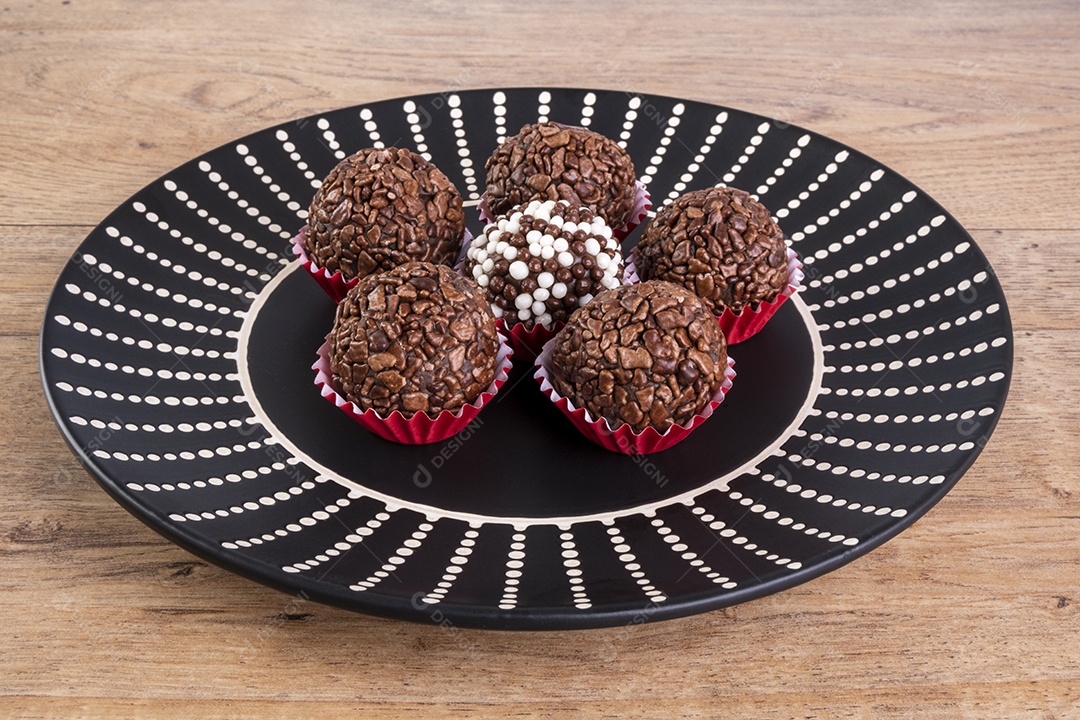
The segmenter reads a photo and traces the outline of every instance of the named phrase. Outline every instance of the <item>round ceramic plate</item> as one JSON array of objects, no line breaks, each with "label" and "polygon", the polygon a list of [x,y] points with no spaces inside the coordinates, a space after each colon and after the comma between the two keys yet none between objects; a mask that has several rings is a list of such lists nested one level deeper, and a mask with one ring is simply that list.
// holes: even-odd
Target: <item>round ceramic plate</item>
[{"label": "round ceramic plate", "polygon": [[[731,605],[791,587],[847,563],[898,533],[940,500],[977,457],[1000,415],[1010,380],[1012,339],[1005,299],[986,259],[963,228],[927,194],[870,158],[809,131],[736,110],[671,98],[612,91],[512,89],[447,92],[342,109],[271,128],[218,148],[172,171],[122,204],[91,233],[63,270],[44,317],[40,359],[46,396],[66,439],[104,489],[142,521],[199,556],[283,591],[350,609],[411,620],[494,628],[584,628],[675,617]],[[657,206],[687,190],[725,183],[752,191],[772,210],[806,267],[805,285],[757,337],[731,348],[738,374],[723,406],[682,444],[646,458],[613,454],[585,440],[541,393],[528,365],[517,366],[497,398],[458,436],[434,445],[404,446],[377,439],[320,396],[310,367],[333,318],[333,304],[296,263],[289,249],[320,179],[345,154],[365,146],[407,145],[433,160],[464,193],[474,234],[484,161],[501,139],[540,117],[587,126],[626,145]]]}]

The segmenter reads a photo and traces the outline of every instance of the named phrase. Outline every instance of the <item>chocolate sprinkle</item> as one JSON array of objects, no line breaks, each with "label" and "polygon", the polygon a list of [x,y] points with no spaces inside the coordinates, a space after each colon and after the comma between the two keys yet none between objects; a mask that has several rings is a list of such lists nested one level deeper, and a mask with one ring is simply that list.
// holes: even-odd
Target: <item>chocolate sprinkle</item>
[{"label": "chocolate sprinkle", "polygon": [[475,400],[492,384],[496,371],[499,341],[490,307],[477,285],[445,266],[411,261],[385,273],[368,276],[353,287],[339,305],[330,340],[329,358],[334,387],[363,410],[372,409],[385,416],[396,410],[408,418],[421,411],[433,416],[444,410],[454,411]]},{"label": "chocolate sprinkle", "polygon": [[638,433],[650,426],[663,433],[674,424],[685,424],[705,407],[723,380],[727,362],[726,343],[717,321],[702,300],[681,286],[661,281],[651,281],[604,291],[573,315],[555,339],[548,373],[554,389],[578,407],[586,408],[595,419],[606,418],[613,431],[625,423]]},{"label": "chocolate sprinkle", "polygon": [[363,149],[344,159],[331,171],[315,194],[310,207],[304,248],[316,265],[332,272],[340,271],[347,280],[390,269],[412,260],[452,265],[459,254],[464,233],[464,216],[460,194],[446,176],[432,164],[407,149],[390,148],[378,149]]},{"label": "chocolate sprinkle", "polygon": [[603,217],[612,228],[619,229],[630,220],[635,199],[635,174],[632,161],[628,153],[614,141],[587,129],[554,122],[525,125],[517,135],[506,139],[487,161],[486,200],[493,216],[502,215],[533,200],[568,200],[571,204],[587,207]]},{"label": "chocolate sprinkle", "polygon": [[646,229],[636,251],[636,266],[641,279],[662,279],[684,286],[702,298],[717,316],[726,308],[739,315],[745,306],[756,312],[761,301],[771,301],[786,288],[789,278],[785,242],[781,230],[766,208],[743,190],[732,188],[708,188],[684,194],[658,212]]}]

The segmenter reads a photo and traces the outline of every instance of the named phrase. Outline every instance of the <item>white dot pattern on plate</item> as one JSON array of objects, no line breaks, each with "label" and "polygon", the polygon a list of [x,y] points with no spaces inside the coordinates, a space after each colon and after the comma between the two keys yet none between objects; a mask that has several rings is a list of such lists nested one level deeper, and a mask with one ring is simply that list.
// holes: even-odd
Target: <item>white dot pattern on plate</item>
[{"label": "white dot pattern on plate", "polygon": [[464,532],[464,536],[455,550],[450,562],[436,587],[423,596],[423,602],[430,604],[436,604],[442,601],[451,590],[459,575],[464,571],[464,567],[473,551],[479,532],[473,528]]},{"label": "white dot pattern on plate", "polygon": [[537,123],[544,123],[549,121],[548,113],[550,112],[550,107],[548,103],[550,103],[552,97],[550,92],[545,90],[546,91],[541,91],[537,97],[538,104],[537,109]]},{"label": "white dot pattern on plate", "polygon": [[284,130],[277,130],[276,137],[281,144],[282,149],[286,152],[294,164],[298,171],[300,171],[310,187],[318,189],[321,185],[321,181],[311,169],[297,149],[295,144],[291,141],[288,133]]},{"label": "white dot pattern on plate", "polygon": [[496,140],[497,144],[502,144],[506,138],[506,116],[507,110],[505,92],[498,91],[492,94],[492,101],[494,120],[496,127]]},{"label": "white dot pattern on plate", "polygon": [[[214,171],[211,165],[205,161],[201,161],[198,166],[218,188],[222,192],[248,216],[256,219],[258,223],[270,232],[278,235],[284,239],[289,239],[293,234],[289,231],[284,229],[247,200],[241,197],[223,178],[220,173]],[[223,233],[231,232],[231,228],[223,224],[213,216],[208,216],[207,221],[214,225],[218,226],[218,230]],[[262,170],[256,163],[253,169]],[[254,157],[248,156],[248,159],[254,161]],[[267,252],[268,257],[272,256]]]},{"label": "white dot pattern on plate", "polygon": [[631,546],[627,542],[619,528],[610,525],[606,530],[608,537],[619,560],[644,594],[652,601],[658,603],[665,602],[667,598],[664,593],[655,587],[642,569],[637,557],[631,550]]},{"label": "white dot pattern on plate", "polygon": [[[608,583],[669,609],[687,593],[713,592],[719,600],[799,570],[850,547],[871,545],[881,526],[906,521],[957,476],[953,468],[983,445],[1004,397],[1010,341],[1000,292],[978,250],[960,228],[914,187],[860,155],[796,128],[771,125],[732,110],[622,92],[586,91],[579,95],[580,125],[601,128],[648,162],[641,170],[654,198],[670,200],[703,181],[703,169],[718,173],[721,186],[752,177],[753,189],[791,228],[790,240],[810,272],[795,304],[814,320],[822,351],[820,390],[784,439],[723,486],[708,486],[650,509],[631,508],[588,520],[470,516],[463,527],[458,516],[428,507],[414,527],[397,515],[392,536],[385,529],[405,501],[351,488],[292,454],[252,405],[238,361],[251,304],[295,265],[285,243],[295,231],[271,218],[307,218],[306,203],[321,180],[308,162],[346,156],[338,131],[349,116],[378,148],[387,132],[401,134],[423,157],[456,155],[472,201],[480,190],[472,157],[488,153],[479,142],[505,141],[509,111],[524,107],[546,122],[559,90],[456,91],[444,95],[451,134],[431,127],[433,98],[402,99],[377,125],[372,109],[361,107],[254,135],[213,151],[155,183],[95,230],[58,286],[43,329],[42,350],[47,386],[61,422],[96,468],[124,477],[118,487],[155,511],[154,521],[179,524],[227,552],[272,565],[275,580],[301,573],[324,588],[330,577],[351,595],[394,595],[384,584],[409,562],[409,575],[426,574],[414,597],[449,617],[473,600],[478,578],[491,573],[486,606],[529,627],[537,601],[529,589],[534,583],[565,594],[565,611],[586,616],[605,607]],[[636,126],[647,119],[663,128],[658,146],[634,144]],[[731,553],[713,556],[697,543],[704,525]],[[637,521],[661,539],[666,552],[651,549],[629,529]],[[717,168],[715,147],[743,148],[727,168]],[[585,523],[598,520],[608,543],[586,542]],[[672,142],[689,150],[684,166],[673,167]],[[672,561],[685,565],[683,580],[669,582]],[[534,581],[541,568],[561,568],[556,577]],[[776,167],[760,167],[765,146]],[[700,128],[692,141],[683,126]],[[446,545],[429,540],[436,529]]]},{"label": "white dot pattern on plate", "polygon": [[518,588],[525,563],[526,535],[522,532],[515,532],[512,536],[506,567],[502,595],[498,604],[499,609],[510,610],[518,606]]},{"label": "white dot pattern on plate", "polygon": [[349,588],[357,592],[364,592],[374,587],[383,580],[392,575],[397,568],[405,563],[415,550],[419,548],[433,528],[432,524],[426,522],[421,524],[411,535],[381,567],[362,581],[358,582]]},{"label": "white dot pattern on plate", "polygon": [[[402,107],[406,115],[406,119],[413,139],[413,150],[420,154],[424,159],[430,162],[432,159],[423,130],[426,124],[430,122],[431,117],[426,108],[420,108],[413,100],[406,100]],[[424,112],[424,118],[421,117],[420,112]]]},{"label": "white dot pattern on plate", "polygon": [[[276,195],[276,199],[285,205],[287,209],[295,212],[299,220],[306,220],[308,214],[307,210],[302,208],[300,203],[294,201],[288,192],[284,191],[280,185],[274,181],[272,177],[259,163],[257,159],[249,150],[245,144],[241,143],[235,146],[237,153],[244,158],[245,165],[266,185],[268,190]],[[284,237],[289,238],[288,233]]]},{"label": "white dot pattern on plate", "polygon": [[680,123],[685,107],[684,103],[678,103],[671,108],[671,113],[667,120],[663,135],[653,153],[650,160],[643,173],[639,175],[640,182],[648,186],[663,160]]},{"label": "white dot pattern on plate", "polygon": [[[133,203],[133,207],[137,209],[142,208],[143,214],[147,221],[157,225],[160,229],[168,231],[170,236],[175,239],[180,239],[183,244],[190,247],[197,252],[218,263],[222,266],[244,274],[250,277],[257,277],[264,282],[269,281],[272,276],[254,267],[250,267],[234,258],[193,239],[176,228],[170,227],[169,223],[147,210],[145,205],[141,203]],[[167,180],[162,185],[183,203],[187,200],[187,194],[178,188],[175,182]],[[254,241],[246,241],[241,234],[237,233],[232,239],[243,243],[245,247],[254,247]],[[107,233],[110,237],[120,238],[120,230],[110,226],[105,228]],[[288,261],[284,258],[277,258],[277,264],[286,265]],[[260,266],[266,266],[265,262],[260,261]]]},{"label": "white dot pattern on plate", "polygon": [[476,178],[476,170],[473,164],[466,135],[464,118],[460,98],[457,94],[451,94],[447,99],[447,103],[455,138],[461,171],[465,179],[467,193],[470,200],[478,200],[480,195]]},{"label": "white dot pattern on plate", "polygon": [[[127,483],[126,487],[137,492],[167,492],[193,490],[222,486],[226,483],[238,483],[248,480],[254,480],[261,476],[269,475],[274,472],[285,470],[287,466],[294,466],[299,462],[294,458],[289,458],[286,462],[273,464],[226,474],[224,477],[210,477],[204,480],[199,479],[188,482],[168,483],[159,484],[155,483]],[[313,489],[316,485],[310,481],[305,481],[299,485],[300,491]],[[229,508],[230,514],[240,514],[246,509],[238,504]],[[290,493],[296,494],[290,487]]]},{"label": "white dot pattern on plate", "polygon": [[803,150],[809,143],[812,138],[808,135],[802,135],[796,142],[794,146],[790,149],[787,156],[781,163],[763,183],[757,187],[756,193],[759,197],[765,195],[794,164],[796,160],[802,156]]},{"label": "white dot pattern on plate", "polygon": [[[716,187],[726,187],[733,183],[738,175],[756,152],[758,147],[762,144],[765,135],[769,132],[771,125],[767,122],[763,122],[758,126],[755,134],[749,139],[748,143],[744,148],[736,163],[731,166],[730,170],[723,175],[720,181],[716,185]],[[778,211],[777,217],[782,217]]]},{"label": "white dot pattern on plate", "polygon": [[585,584],[580,567],[579,553],[572,532],[567,531],[560,533],[562,563],[570,585],[574,605],[579,609],[587,609],[592,606],[585,588]]},{"label": "white dot pattern on plate", "polygon": [[342,149],[336,137],[336,133],[332,130],[328,119],[324,118],[319,118],[316,124],[321,133],[325,145],[333,154],[336,160],[341,160],[345,158],[346,154]]},{"label": "white dot pattern on plate", "polygon": [[641,97],[636,95],[629,98],[627,108],[624,115],[624,119],[619,137],[618,144],[625,149],[631,137],[635,123],[638,117],[638,110],[641,106],[642,101]]},{"label": "white dot pattern on plate", "polygon": [[[288,573],[299,573],[313,568],[322,563],[319,557],[338,557],[363,543],[365,539],[373,535],[376,529],[382,526],[383,522],[388,519],[394,510],[389,508],[389,512],[382,512],[378,513],[362,525],[347,534],[314,558],[284,566],[282,570]],[[348,497],[353,500],[360,498],[360,493],[350,492]],[[279,536],[283,537],[288,534],[289,529],[282,529]],[[320,482],[325,482],[326,478],[321,478]]]},{"label": "white dot pattern on plate", "polygon": [[386,147],[374,118],[372,111],[368,108],[362,108],[359,113],[359,117],[369,138],[372,147],[381,149]]},{"label": "white dot pattern on plate", "polygon": [[579,124],[584,127],[591,125],[593,115],[595,111],[595,105],[597,97],[595,93],[589,92],[584,97]]},{"label": "white dot pattern on plate", "polygon": [[696,155],[670,191],[663,204],[666,205],[688,190],[693,182],[694,178],[719,138],[723,130],[723,126],[729,117],[727,111],[721,111],[716,117]]},{"label": "white dot pattern on plate", "polygon": [[[848,150],[837,152],[832,162],[828,163],[820,174],[802,191],[782,208],[776,209],[776,216],[780,218],[787,217],[791,210],[798,208],[802,203],[809,199],[811,195],[818,191],[838,170],[841,164],[845,162],[849,156]],[[828,219],[823,217],[818,219],[818,225],[808,225],[800,232],[793,235],[792,240],[802,239],[805,234],[813,234],[819,225],[827,224]],[[839,207],[833,209],[838,211]]]}]

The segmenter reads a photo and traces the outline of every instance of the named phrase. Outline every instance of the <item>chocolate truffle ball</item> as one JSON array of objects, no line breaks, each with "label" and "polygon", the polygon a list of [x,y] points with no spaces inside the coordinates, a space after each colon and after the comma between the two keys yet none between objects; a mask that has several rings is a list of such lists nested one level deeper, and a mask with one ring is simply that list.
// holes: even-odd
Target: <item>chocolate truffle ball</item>
[{"label": "chocolate truffle ball", "polygon": [[473,240],[467,252],[465,274],[473,279],[484,289],[495,316],[503,318],[509,327],[522,322],[528,327],[539,324],[549,328],[555,323],[565,321],[574,310],[592,300],[595,294],[621,284],[623,265],[620,245],[603,219],[587,208],[550,200],[545,202],[535,201],[489,224],[483,233]]},{"label": "chocolate truffle ball", "polygon": [[428,161],[406,149],[391,148],[359,150],[343,160],[329,173],[316,193],[310,207],[303,247],[315,264],[332,272],[340,271],[347,280],[387,270],[412,260],[453,265],[460,250],[465,229],[461,195],[444,174]]},{"label": "chocolate truffle ball", "polygon": [[524,126],[517,136],[506,139],[487,161],[486,199],[493,217],[504,214],[533,200],[568,200],[571,204],[587,207],[603,217],[612,228],[620,228],[630,220],[635,200],[635,173],[629,153],[613,141],[588,129],[552,122]]},{"label": "chocolate truffle ball", "polygon": [[704,408],[723,381],[727,363],[725,339],[712,313],[702,300],[681,286],[657,280],[601,292],[593,301],[574,313],[555,339],[548,373],[554,388],[576,406],[586,408],[594,419],[605,418],[613,431],[625,423],[638,433],[650,426],[662,433],[675,424],[685,424]]},{"label": "chocolate truffle ball", "polygon": [[771,301],[786,288],[789,277],[785,243],[782,232],[765,207],[746,192],[735,188],[708,188],[684,194],[659,211],[647,227],[636,249],[636,267],[641,280],[660,279],[676,283],[693,291],[704,300],[715,314],[720,315],[726,307],[738,315],[746,306],[756,312],[761,301]]},{"label": "chocolate truffle ball", "polygon": [[396,410],[408,418],[421,411],[434,416],[445,409],[453,411],[475,400],[493,381],[496,371],[499,342],[489,305],[477,285],[445,266],[411,261],[385,273],[368,276],[356,284],[338,306],[330,341],[329,359],[334,387],[363,410],[372,409],[385,416]]}]

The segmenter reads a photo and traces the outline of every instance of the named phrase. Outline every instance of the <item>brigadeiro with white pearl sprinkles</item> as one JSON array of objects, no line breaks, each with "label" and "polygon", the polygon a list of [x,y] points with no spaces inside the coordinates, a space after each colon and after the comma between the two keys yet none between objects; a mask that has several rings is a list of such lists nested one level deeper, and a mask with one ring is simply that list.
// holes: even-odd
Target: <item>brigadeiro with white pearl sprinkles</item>
[{"label": "brigadeiro with white pearl sprinkles", "polygon": [[599,292],[622,285],[624,268],[620,245],[605,220],[586,207],[548,200],[532,202],[496,219],[472,242],[467,251],[463,271],[483,289],[496,317],[507,331],[515,352],[530,358],[553,336],[575,310],[589,302]]}]

